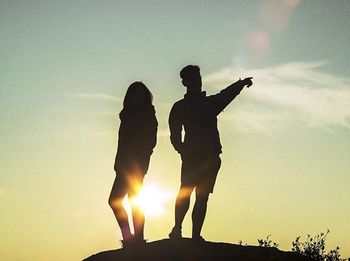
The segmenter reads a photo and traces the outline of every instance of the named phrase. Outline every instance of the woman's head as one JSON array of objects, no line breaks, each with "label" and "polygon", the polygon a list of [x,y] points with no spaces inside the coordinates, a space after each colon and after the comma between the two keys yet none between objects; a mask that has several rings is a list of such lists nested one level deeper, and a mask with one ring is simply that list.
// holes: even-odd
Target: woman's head
[{"label": "woman's head", "polygon": [[129,86],[125,96],[123,104],[124,108],[139,107],[147,106],[152,104],[153,97],[151,92],[150,91],[142,82],[138,81],[133,83]]}]

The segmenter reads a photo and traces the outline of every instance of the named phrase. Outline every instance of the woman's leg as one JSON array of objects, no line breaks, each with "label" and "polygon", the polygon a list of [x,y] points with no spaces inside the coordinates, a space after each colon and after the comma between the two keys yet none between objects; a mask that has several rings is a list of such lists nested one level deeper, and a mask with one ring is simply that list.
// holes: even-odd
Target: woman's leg
[{"label": "woman's leg", "polygon": [[120,177],[116,177],[110,194],[109,201],[108,201],[113,211],[119,225],[122,234],[123,240],[128,240],[132,239],[132,237],[128,220],[128,217],[126,212],[122,204],[122,202],[124,198],[127,193],[127,184],[124,179]]},{"label": "woman's leg", "polygon": [[136,175],[133,180],[133,184],[130,186],[130,190],[128,194],[129,200],[131,206],[132,212],[132,217],[134,229],[135,239],[142,240],[144,240],[144,227],[145,221],[144,212],[141,206],[137,204],[134,203],[132,199],[133,198],[137,196],[141,188],[142,188],[144,175],[140,174],[141,175]]}]

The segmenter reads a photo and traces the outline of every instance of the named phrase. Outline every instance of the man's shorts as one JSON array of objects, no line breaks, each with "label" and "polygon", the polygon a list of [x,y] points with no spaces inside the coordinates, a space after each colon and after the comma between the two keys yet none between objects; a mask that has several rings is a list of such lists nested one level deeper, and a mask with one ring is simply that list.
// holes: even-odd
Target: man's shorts
[{"label": "man's shorts", "polygon": [[207,155],[203,157],[198,155],[194,156],[188,156],[182,158],[181,178],[181,186],[190,186],[196,188],[196,193],[208,194],[213,192],[214,187],[216,180],[217,175],[221,165],[221,160],[219,155]]}]

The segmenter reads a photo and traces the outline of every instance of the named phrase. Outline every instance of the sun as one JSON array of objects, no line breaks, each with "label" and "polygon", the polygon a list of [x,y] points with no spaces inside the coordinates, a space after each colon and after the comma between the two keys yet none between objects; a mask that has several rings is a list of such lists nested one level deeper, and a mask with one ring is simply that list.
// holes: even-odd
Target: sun
[{"label": "sun", "polygon": [[[134,204],[139,207],[143,210],[146,216],[161,216],[165,211],[165,206],[168,201],[172,198],[173,193],[169,190],[165,189],[154,183],[147,183],[141,188],[137,196],[131,199],[131,204]],[[129,210],[130,206],[129,202],[126,197],[123,202],[124,207]]]}]

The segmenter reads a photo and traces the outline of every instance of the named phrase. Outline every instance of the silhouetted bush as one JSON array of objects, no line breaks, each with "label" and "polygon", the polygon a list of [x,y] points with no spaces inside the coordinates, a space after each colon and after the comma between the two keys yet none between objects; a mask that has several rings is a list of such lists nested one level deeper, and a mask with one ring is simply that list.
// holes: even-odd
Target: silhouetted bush
[{"label": "silhouetted bush", "polygon": [[258,239],[258,245],[262,247],[271,247],[278,248],[279,244],[276,244],[278,243],[272,241],[269,239],[271,235],[269,235],[265,238],[267,239]]},{"label": "silhouetted bush", "polygon": [[325,244],[326,238],[330,231],[328,229],[326,233],[322,233],[313,237],[309,235],[307,235],[307,237],[306,241],[302,242],[300,241],[300,237],[297,237],[295,241],[292,242],[292,251],[295,252],[302,254],[311,258],[316,261],[345,261],[348,259],[344,259],[340,258],[340,251],[339,253],[340,248],[336,246],[336,249],[332,250],[331,250],[327,253],[325,249]]},{"label": "silhouetted bush", "polygon": [[[313,237],[307,234],[307,239],[303,243],[300,239],[300,236],[296,238],[296,240],[292,242],[292,252],[296,252],[311,258],[312,260],[319,261],[350,261],[350,258],[346,259],[341,259],[340,248],[336,246],[336,248],[327,252],[326,252],[325,248],[325,244],[326,238],[330,231],[328,229],[326,233],[321,233]],[[258,245],[261,247],[272,247],[276,248],[280,245],[275,242],[273,242],[270,238],[271,235],[267,235],[266,239],[258,239]],[[243,245],[243,241],[239,241],[239,245]]]},{"label": "silhouetted bush", "polygon": [[241,240],[239,240],[238,244],[242,246],[248,246],[248,244],[247,243],[243,243],[243,241]]}]

